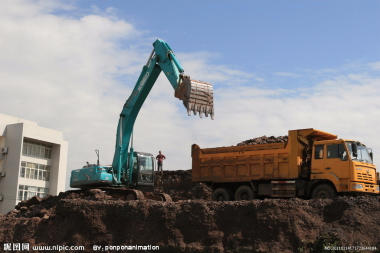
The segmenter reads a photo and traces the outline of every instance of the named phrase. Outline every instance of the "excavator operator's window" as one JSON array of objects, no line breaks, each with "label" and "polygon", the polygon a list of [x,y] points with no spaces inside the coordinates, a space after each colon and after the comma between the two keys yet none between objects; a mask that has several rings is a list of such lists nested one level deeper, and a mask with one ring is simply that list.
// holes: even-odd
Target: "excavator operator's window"
[{"label": "excavator operator's window", "polygon": [[139,182],[142,183],[152,183],[153,181],[153,164],[151,156],[139,156]]},{"label": "excavator operator's window", "polygon": [[315,159],[323,159],[323,155],[324,145],[316,145],[315,148],[315,153],[314,155]]}]

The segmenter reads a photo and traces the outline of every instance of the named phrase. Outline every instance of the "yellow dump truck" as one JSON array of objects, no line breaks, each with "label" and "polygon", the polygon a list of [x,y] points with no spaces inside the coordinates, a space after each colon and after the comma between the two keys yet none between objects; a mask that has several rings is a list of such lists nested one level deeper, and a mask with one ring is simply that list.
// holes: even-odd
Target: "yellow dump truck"
[{"label": "yellow dump truck", "polygon": [[331,198],[338,194],[351,193],[362,193],[379,194],[379,175],[374,164],[372,151],[360,142],[352,140],[338,139],[336,135],[310,128],[311,129],[289,130],[288,135],[288,141],[284,143],[276,143],[210,148],[201,149],[197,144],[192,145],[192,181],[197,182],[203,182],[213,187],[213,200],[236,200],[251,199],[257,197],[276,197]]}]

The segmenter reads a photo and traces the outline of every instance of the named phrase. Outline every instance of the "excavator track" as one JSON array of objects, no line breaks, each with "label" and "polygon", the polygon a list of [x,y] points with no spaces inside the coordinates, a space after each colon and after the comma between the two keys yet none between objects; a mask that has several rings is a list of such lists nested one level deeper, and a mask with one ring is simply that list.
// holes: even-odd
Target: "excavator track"
[{"label": "excavator track", "polygon": [[171,196],[165,193],[158,193],[158,194],[161,199],[161,201],[168,202],[172,202],[172,200]]},{"label": "excavator track", "polygon": [[172,202],[172,199],[170,195],[162,192],[146,191],[146,192],[136,189],[127,188],[111,187],[97,187],[99,188],[91,189],[84,189],[76,191],[77,192],[82,192],[85,196],[87,191],[95,192],[98,190],[103,192],[107,195],[107,199],[122,200],[128,201],[133,200],[141,200],[150,199],[158,201],[168,202]]}]

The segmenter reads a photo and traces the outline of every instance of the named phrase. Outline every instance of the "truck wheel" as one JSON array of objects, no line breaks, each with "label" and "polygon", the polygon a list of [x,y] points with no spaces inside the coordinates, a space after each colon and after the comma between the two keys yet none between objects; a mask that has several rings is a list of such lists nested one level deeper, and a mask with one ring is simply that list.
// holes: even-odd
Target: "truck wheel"
[{"label": "truck wheel", "polygon": [[216,201],[229,201],[230,199],[230,195],[228,191],[224,188],[218,188],[214,190],[212,194],[212,199]]},{"label": "truck wheel", "polygon": [[254,194],[251,188],[252,187],[250,187],[246,185],[243,185],[239,187],[238,188],[235,192],[235,200],[252,200],[254,196]]},{"label": "truck wheel", "polygon": [[334,198],[336,195],[335,189],[331,186],[327,184],[322,184],[315,187],[312,192],[312,198],[319,198],[321,199]]}]

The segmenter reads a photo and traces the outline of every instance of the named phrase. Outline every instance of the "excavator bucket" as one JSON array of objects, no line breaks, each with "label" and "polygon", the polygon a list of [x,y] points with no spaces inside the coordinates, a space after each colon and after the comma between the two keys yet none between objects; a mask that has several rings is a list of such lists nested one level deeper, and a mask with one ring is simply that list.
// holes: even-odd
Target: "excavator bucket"
[{"label": "excavator bucket", "polygon": [[180,83],[178,87],[175,91],[175,97],[176,97],[183,101],[183,103],[186,108],[189,116],[191,111],[196,115],[198,113],[201,118],[203,114],[207,117],[209,114],[212,120],[214,117],[213,92],[213,86],[209,83],[193,80],[191,80],[189,76],[181,75]]}]

